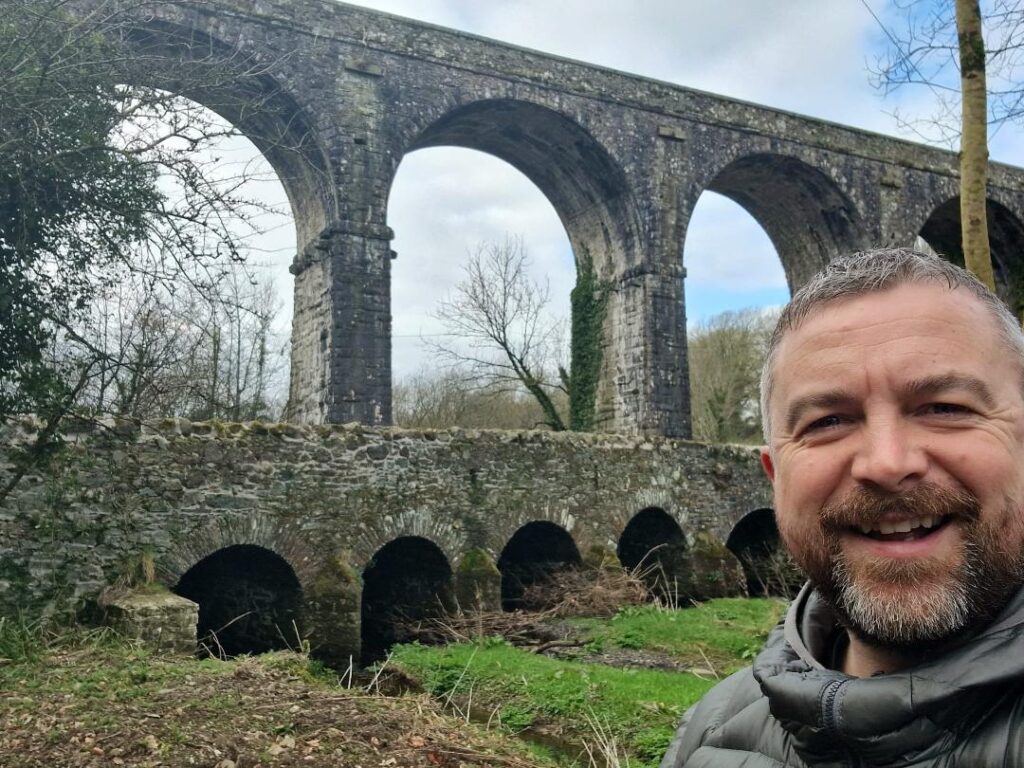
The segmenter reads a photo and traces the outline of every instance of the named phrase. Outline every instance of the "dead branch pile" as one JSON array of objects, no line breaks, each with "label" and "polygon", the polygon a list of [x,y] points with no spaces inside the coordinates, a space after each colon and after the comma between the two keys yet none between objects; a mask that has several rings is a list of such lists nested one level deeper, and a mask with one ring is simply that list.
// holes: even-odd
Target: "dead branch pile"
[{"label": "dead branch pile", "polygon": [[548,611],[462,611],[412,622],[404,628],[411,637],[425,644],[436,644],[462,642],[488,637],[500,637],[517,646],[532,647],[557,639],[557,633],[546,623],[557,615],[549,609]]},{"label": "dead branch pile", "polygon": [[640,575],[620,569],[567,569],[555,572],[547,579],[530,585],[525,591],[522,603],[533,607],[529,610],[501,611],[459,610],[436,617],[405,621],[400,628],[403,641],[414,640],[427,644],[462,642],[488,637],[501,637],[514,645],[542,652],[551,648],[579,645],[578,641],[566,637],[567,627],[554,620],[569,616],[611,616],[624,606],[649,601],[649,593]]},{"label": "dead branch pile", "polygon": [[639,574],[629,570],[618,568],[581,569],[569,568],[552,573],[549,578],[529,585],[523,594],[523,602],[529,605],[542,606],[554,616],[612,616],[625,606],[649,602],[650,596],[647,587]]}]

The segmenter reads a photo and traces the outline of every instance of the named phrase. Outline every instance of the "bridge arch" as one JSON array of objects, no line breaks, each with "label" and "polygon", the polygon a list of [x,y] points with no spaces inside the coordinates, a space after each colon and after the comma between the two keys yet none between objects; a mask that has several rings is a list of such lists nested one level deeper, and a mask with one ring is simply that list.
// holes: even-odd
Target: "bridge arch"
[{"label": "bridge arch", "polygon": [[198,637],[201,646],[212,655],[232,656],[249,653],[258,653],[298,646],[302,635],[301,611],[302,591],[298,577],[288,562],[272,550],[254,545],[241,544],[224,547],[200,560],[182,575],[173,589],[175,593],[199,604]]},{"label": "bridge arch", "polygon": [[580,565],[582,561],[577,545],[570,534],[558,524],[547,521],[534,521],[521,526],[506,543],[496,564],[501,575],[501,592],[502,608],[507,611],[531,607],[525,599],[525,594],[529,587],[549,579],[560,570]]},{"label": "bridge arch", "polygon": [[734,554],[742,566],[748,593],[752,598],[768,595],[795,595],[804,579],[789,558],[781,541],[773,510],[769,508],[759,508],[748,512],[737,521],[726,540],[726,548]]},{"label": "bridge arch", "polygon": [[617,546],[617,555],[624,568],[638,573],[651,592],[665,597],[672,595],[674,586],[682,579],[688,541],[679,525],[663,508],[651,506],[641,510],[630,519],[620,535]]},{"label": "bridge arch", "polygon": [[391,645],[408,638],[405,624],[440,615],[453,604],[452,570],[448,558],[434,542],[419,536],[402,536],[387,543],[377,551],[366,565],[362,574],[363,586],[361,602],[362,660],[365,665],[382,659]]},{"label": "bridge arch", "polygon": [[[1024,253],[1021,248],[1024,238],[1024,221],[1006,206],[994,199],[988,198],[986,207],[992,263],[997,289],[1003,299],[1018,313],[1024,308]],[[961,239],[960,197],[956,195],[945,200],[934,208],[920,227],[918,234],[933,250],[953,262],[962,265],[964,260]]]},{"label": "bridge arch", "polygon": [[429,147],[454,146],[481,151],[505,161],[529,178],[549,200],[565,227],[578,265],[583,254],[589,255],[599,273],[607,276],[618,273],[638,260],[642,240],[639,210],[624,171],[607,150],[579,121],[553,109],[531,102],[508,98],[478,100],[454,107],[425,127],[405,148],[406,153]]},{"label": "bridge arch", "polygon": [[719,169],[704,188],[725,196],[745,209],[767,233],[782,263],[791,293],[801,286],[838,254],[853,251],[868,245],[866,229],[858,208],[835,180],[821,170],[794,156],[760,151],[738,157]]},{"label": "bridge arch", "polygon": [[[336,214],[328,156],[316,125],[285,84],[284,77],[275,76],[274,63],[268,56],[245,50],[242,45],[222,40],[197,28],[187,16],[189,10],[170,4],[158,6],[144,17],[126,14],[123,26],[118,26],[133,53],[133,59],[123,72],[125,84],[168,91],[200,104],[225,119],[254,144],[273,169],[283,185],[291,207],[300,251],[314,241]],[[87,12],[93,1],[82,0],[76,4],[80,13]]]}]

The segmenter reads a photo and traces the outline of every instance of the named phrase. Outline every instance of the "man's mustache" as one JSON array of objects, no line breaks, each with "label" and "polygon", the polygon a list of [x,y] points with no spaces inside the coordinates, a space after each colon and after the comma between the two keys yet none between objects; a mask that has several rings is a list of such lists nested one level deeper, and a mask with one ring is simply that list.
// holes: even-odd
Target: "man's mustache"
[{"label": "man's mustache", "polygon": [[900,518],[947,517],[958,518],[966,522],[974,522],[980,517],[981,503],[975,495],[962,488],[952,488],[929,482],[922,482],[911,489],[896,494],[864,486],[859,487],[840,502],[827,505],[821,511],[821,524],[827,528],[845,528],[866,525],[874,527],[884,518],[895,515]]}]

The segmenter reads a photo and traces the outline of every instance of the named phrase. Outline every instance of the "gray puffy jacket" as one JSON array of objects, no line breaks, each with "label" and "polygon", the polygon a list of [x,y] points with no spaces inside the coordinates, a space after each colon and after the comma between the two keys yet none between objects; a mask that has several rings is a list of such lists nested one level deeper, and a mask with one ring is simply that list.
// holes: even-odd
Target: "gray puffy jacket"
[{"label": "gray puffy jacket", "polygon": [[753,664],[717,685],[685,718],[661,768],[751,768],[821,766],[832,768],[860,766],[989,768],[999,766],[1024,768],[1024,590],[1019,591],[1001,615],[986,630],[932,660],[900,673],[858,679],[826,668],[817,660],[829,658],[837,630],[828,607],[806,586]]}]

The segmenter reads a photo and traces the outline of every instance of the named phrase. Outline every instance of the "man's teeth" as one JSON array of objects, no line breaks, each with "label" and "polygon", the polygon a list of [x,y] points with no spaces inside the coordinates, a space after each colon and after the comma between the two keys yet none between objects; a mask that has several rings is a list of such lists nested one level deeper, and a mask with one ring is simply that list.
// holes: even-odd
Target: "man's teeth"
[{"label": "man's teeth", "polygon": [[905,533],[919,527],[928,528],[933,528],[943,521],[943,516],[925,516],[927,517],[915,518],[892,522],[881,522],[874,526],[864,525],[858,526],[864,534],[879,533],[884,534]]}]

